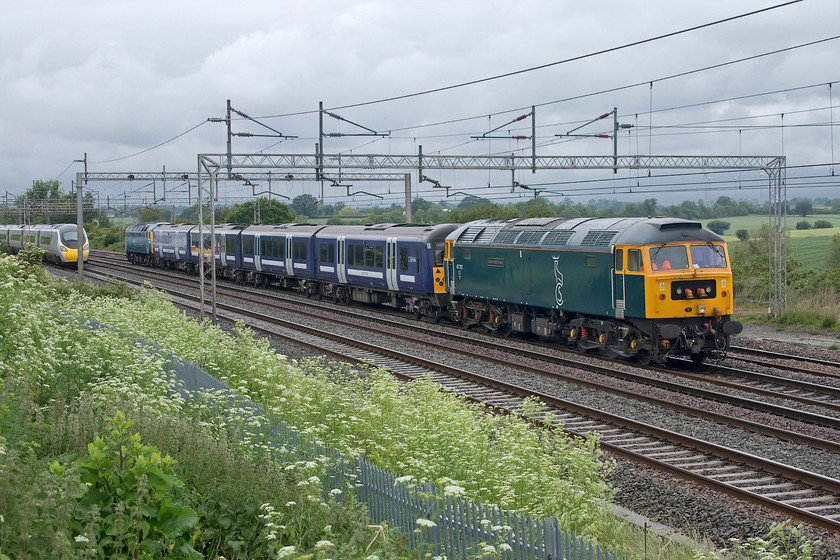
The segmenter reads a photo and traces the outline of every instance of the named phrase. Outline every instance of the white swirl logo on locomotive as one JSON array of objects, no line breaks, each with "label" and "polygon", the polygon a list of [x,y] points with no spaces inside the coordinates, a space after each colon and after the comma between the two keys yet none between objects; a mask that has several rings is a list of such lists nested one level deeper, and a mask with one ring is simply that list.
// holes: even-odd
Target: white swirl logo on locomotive
[{"label": "white swirl logo on locomotive", "polygon": [[556,282],[555,295],[555,299],[558,306],[562,306],[564,302],[562,291],[563,285],[563,275],[559,268],[559,256],[553,256],[553,266],[554,274]]}]

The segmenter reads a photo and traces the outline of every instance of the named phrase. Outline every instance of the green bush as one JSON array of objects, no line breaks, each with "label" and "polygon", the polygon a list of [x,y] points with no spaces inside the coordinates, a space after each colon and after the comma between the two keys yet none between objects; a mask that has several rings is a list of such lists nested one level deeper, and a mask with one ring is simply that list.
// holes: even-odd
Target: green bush
[{"label": "green bush", "polygon": [[811,223],[806,220],[803,220],[796,223],[796,229],[799,230],[807,230],[812,228]]},{"label": "green bush", "polygon": [[706,228],[720,235],[723,235],[725,231],[731,227],[731,223],[726,221],[718,220],[712,220],[706,224]]},{"label": "green bush", "polygon": [[78,491],[73,493],[73,497],[78,496],[68,517],[76,546],[84,550],[84,555],[109,558],[169,557],[198,559],[204,557],[191,546],[194,537],[190,533],[199,520],[196,512],[174,498],[174,490],[183,485],[174,474],[174,459],[168,455],[161,455],[157,448],[141,444],[140,434],[128,432],[134,422],[118,411],[111,421],[111,428],[104,438],[98,436],[88,446],[88,454],[65,466],[54,460],[49,470],[65,480],[69,472],[78,476]]},{"label": "green bush", "polygon": [[833,224],[829,221],[825,220],[816,220],[813,225],[814,230],[815,229],[828,229],[833,228]]}]

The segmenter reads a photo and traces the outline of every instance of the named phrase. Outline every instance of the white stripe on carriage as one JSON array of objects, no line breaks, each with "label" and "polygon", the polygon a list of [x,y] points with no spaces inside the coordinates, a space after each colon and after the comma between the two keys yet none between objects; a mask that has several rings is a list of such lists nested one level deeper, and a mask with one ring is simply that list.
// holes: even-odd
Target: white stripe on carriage
[{"label": "white stripe on carriage", "polygon": [[293,265],[294,269],[300,269],[305,270],[307,269],[307,265],[304,263],[294,263]]},{"label": "white stripe on carriage", "polygon": [[336,272],[335,271],[335,267],[331,266],[320,266],[319,270],[323,272],[332,273]]},{"label": "white stripe on carriage", "polygon": [[360,276],[363,277],[379,279],[383,279],[384,276],[382,272],[376,272],[354,269],[348,269],[348,275]]},{"label": "white stripe on carriage", "polygon": [[414,276],[404,275],[400,275],[398,279],[402,282],[406,282],[413,283],[416,281]]}]

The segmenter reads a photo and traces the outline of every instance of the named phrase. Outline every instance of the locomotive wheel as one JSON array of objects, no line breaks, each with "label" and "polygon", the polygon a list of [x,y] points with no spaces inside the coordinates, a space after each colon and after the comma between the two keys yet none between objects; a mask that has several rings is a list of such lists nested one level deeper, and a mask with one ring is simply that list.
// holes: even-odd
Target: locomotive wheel
[{"label": "locomotive wheel", "polygon": [[610,359],[614,360],[622,358],[621,354],[613,347],[607,344],[603,349],[606,356]]},{"label": "locomotive wheel", "polygon": [[636,359],[641,366],[647,366],[651,363],[652,359],[651,354],[646,350],[640,350],[636,355]]}]

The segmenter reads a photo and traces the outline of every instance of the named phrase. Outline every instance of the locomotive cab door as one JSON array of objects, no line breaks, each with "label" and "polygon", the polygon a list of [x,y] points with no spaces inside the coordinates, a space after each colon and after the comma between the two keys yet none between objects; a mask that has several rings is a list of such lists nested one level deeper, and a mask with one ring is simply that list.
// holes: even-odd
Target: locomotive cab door
[{"label": "locomotive cab door", "polygon": [[625,252],[623,248],[614,247],[614,268],[612,269],[613,275],[613,308],[615,313],[615,317],[619,319],[624,319],[626,307],[625,293],[626,289],[625,282],[625,277],[624,258]]}]

